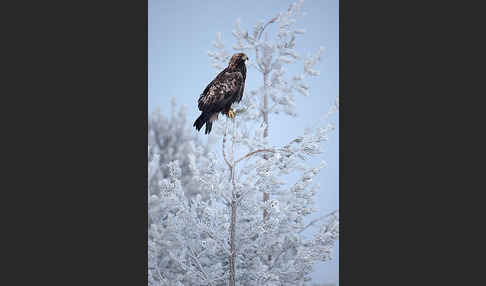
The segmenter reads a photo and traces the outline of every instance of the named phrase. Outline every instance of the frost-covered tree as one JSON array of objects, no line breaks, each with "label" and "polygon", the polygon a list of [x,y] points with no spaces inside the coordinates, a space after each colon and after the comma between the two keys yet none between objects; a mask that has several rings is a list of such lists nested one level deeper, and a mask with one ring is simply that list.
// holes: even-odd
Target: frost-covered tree
[{"label": "frost-covered tree", "polygon": [[[308,222],[305,218],[316,212],[314,197],[320,187],[311,181],[325,165],[307,166],[306,160],[321,153],[322,143],[328,139],[328,133],[335,128],[330,122],[334,113],[338,110],[338,99],[325,116],[325,124],[313,130],[308,129],[298,138],[289,138],[288,144],[273,147],[269,142],[270,115],[281,112],[296,117],[295,94],[299,93],[305,96],[309,95],[309,87],[305,82],[306,77],[320,75],[314,68],[323,50],[319,49],[317,54],[301,58],[294,48],[296,37],[305,31],[295,27],[296,19],[301,13],[302,0],[266,22],[255,25],[251,33],[241,27],[239,20],[233,33],[236,39],[234,50],[247,52],[254,61],[250,66],[262,74],[262,87],[244,93],[242,102],[235,106],[236,118],[216,121],[213,127],[213,136],[218,136],[222,144],[221,160],[214,152],[190,164],[192,181],[197,182],[194,193],[203,194],[188,198],[181,182],[184,172],[180,161],[174,161],[167,165],[168,177],[158,182],[160,193],[149,195],[149,212],[154,209],[164,209],[166,213],[163,221],[153,221],[149,226],[149,285],[307,285],[314,262],[331,260],[334,244],[339,235],[338,211]],[[215,44],[216,51],[209,53],[215,67],[220,68],[229,61],[230,53],[226,52],[220,33]],[[303,72],[296,75],[288,75],[284,66],[303,61]],[[289,184],[283,180],[287,174],[299,174],[298,180]],[[303,232],[312,226],[317,228],[311,237],[304,236]],[[277,33],[270,37],[267,32],[273,27]],[[157,162],[157,154],[151,160]]]},{"label": "frost-covered tree", "polygon": [[209,149],[209,145],[203,144],[192,130],[188,124],[186,113],[186,107],[184,106],[178,108],[175,99],[172,99],[171,110],[163,113],[158,109],[148,118],[148,143],[149,147],[148,154],[148,161],[152,162],[155,155],[158,159],[157,164],[153,166],[149,173],[149,188],[152,193],[158,193],[159,183],[161,179],[169,177],[169,169],[167,164],[174,161],[178,161],[182,171],[180,180],[185,192],[186,196],[193,196],[197,194],[198,190],[198,182],[194,180],[194,172],[199,172],[199,169],[193,168],[194,162],[200,161],[207,157]]},{"label": "frost-covered tree", "polygon": [[[185,107],[178,107],[173,99],[171,112],[156,111],[148,118],[148,193],[149,203],[148,208],[149,218],[148,245],[156,245],[155,249],[149,247],[149,274],[153,270],[162,268],[171,273],[177,273],[178,269],[165,259],[167,255],[167,248],[173,247],[162,243],[156,233],[166,233],[170,209],[165,206],[164,195],[165,190],[161,183],[171,179],[172,173],[169,163],[176,161],[181,171],[176,184],[180,185],[181,195],[189,199],[198,195],[200,191],[198,177],[200,172],[204,172],[208,157],[208,146],[203,144],[187,125]],[[157,265],[157,269],[153,265]]]}]

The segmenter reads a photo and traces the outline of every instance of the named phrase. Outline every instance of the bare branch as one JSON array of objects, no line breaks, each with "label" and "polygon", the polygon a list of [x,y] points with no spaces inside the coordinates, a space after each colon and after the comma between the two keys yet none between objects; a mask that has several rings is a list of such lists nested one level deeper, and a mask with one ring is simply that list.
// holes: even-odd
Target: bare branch
[{"label": "bare branch", "polygon": [[257,153],[264,152],[269,152],[273,153],[277,152],[275,150],[267,149],[260,149],[249,153],[245,155],[239,159],[235,161],[235,164],[253,155]]}]

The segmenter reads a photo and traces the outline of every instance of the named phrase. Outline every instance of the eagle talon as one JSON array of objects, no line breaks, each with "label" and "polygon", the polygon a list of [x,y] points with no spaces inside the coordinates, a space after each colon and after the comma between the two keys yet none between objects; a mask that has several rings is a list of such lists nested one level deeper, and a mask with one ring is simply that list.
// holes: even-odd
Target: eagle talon
[{"label": "eagle talon", "polygon": [[233,110],[234,109],[230,109],[228,112],[228,116],[233,119],[235,118],[235,114]]}]

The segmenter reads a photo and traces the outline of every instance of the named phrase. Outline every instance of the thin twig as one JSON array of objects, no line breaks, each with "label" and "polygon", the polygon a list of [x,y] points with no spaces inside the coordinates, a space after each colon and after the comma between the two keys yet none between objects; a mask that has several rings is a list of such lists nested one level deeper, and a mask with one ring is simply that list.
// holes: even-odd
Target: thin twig
[{"label": "thin twig", "polygon": [[159,276],[160,281],[165,282],[166,282],[166,277],[165,279],[164,275],[162,275],[159,269],[159,265],[157,265],[156,269]]},{"label": "thin twig", "polygon": [[239,159],[235,161],[235,164],[255,154],[261,152],[269,152],[273,153],[277,152],[275,150],[267,149],[258,149],[260,150],[253,151],[245,155]]},{"label": "thin twig", "polygon": [[188,245],[189,250],[193,253],[190,255],[196,263],[199,269],[199,270],[203,275],[203,276],[210,286],[211,284],[212,286],[211,280],[210,282],[208,274],[203,270],[202,265],[201,265],[194,250],[189,246]]},{"label": "thin twig", "polygon": [[224,273],[223,276],[218,277],[210,280],[209,282],[213,282],[217,280],[221,280],[226,278],[226,276]]},{"label": "thin twig", "polygon": [[287,250],[291,248],[286,248],[282,250],[277,256],[272,264],[268,269],[267,271],[269,271],[275,266],[281,255],[287,251]]},{"label": "thin twig", "polygon": [[[338,211],[334,211],[324,216],[318,217],[320,218],[315,219],[308,224],[302,229],[297,233],[300,233],[306,229],[320,220],[335,214]],[[277,256],[270,267],[269,267],[267,271],[269,271],[274,267],[281,256],[284,253],[291,248],[284,248],[286,249],[282,249],[282,250]]]},{"label": "thin twig", "polygon": [[246,195],[248,195],[252,190],[253,189],[248,189],[246,192],[237,194],[240,196],[237,199],[238,204],[240,204],[240,203]]},{"label": "thin twig", "polygon": [[[205,184],[210,185],[212,193],[213,191],[214,193],[214,185],[206,181],[202,178],[199,178],[201,179],[199,180]],[[230,202],[230,200],[226,197],[224,193],[221,193],[221,197],[225,200],[225,202],[229,204]]]},{"label": "thin twig", "polygon": [[222,242],[217,239],[216,238],[208,229],[205,229],[206,234],[217,243],[220,245],[223,250],[229,254],[231,254],[230,250],[225,246],[223,242]]},{"label": "thin twig", "polygon": [[313,225],[319,221],[326,218],[331,216],[335,214],[338,211],[334,211],[326,215],[320,217],[313,220],[300,230],[299,231],[298,233],[300,233],[302,232],[309,227]]},{"label": "thin twig", "polygon": [[261,36],[263,33],[263,32],[268,25],[273,23],[277,20],[279,16],[277,15],[264,25],[264,26],[260,32],[257,38],[259,40]]},{"label": "thin twig", "polygon": [[[279,16],[278,15],[276,16],[264,25],[264,26],[259,33],[257,37],[257,40],[260,40],[261,36],[268,25],[269,25],[273,23],[277,20]],[[256,65],[257,69],[261,72],[264,72],[265,70],[260,64],[258,61],[259,56],[259,52],[258,46],[255,47],[256,55]]]}]

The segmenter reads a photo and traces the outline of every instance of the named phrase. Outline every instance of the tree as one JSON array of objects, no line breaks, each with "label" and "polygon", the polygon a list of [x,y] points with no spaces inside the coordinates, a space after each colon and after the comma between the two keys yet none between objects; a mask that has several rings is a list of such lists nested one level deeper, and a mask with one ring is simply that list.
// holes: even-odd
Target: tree
[{"label": "tree", "polygon": [[[191,166],[205,172],[192,171],[191,178],[195,183],[196,193],[203,194],[189,198],[185,195],[181,180],[183,173],[180,162],[174,161],[167,165],[169,177],[159,182],[161,192],[148,198],[167,212],[163,227],[155,222],[149,225],[152,239],[149,243],[149,285],[306,285],[314,263],[331,259],[332,248],[339,235],[338,211],[307,223],[304,218],[315,212],[314,197],[320,186],[312,184],[312,180],[325,165],[310,167],[305,164],[306,160],[321,153],[321,145],[335,127],[330,123],[312,130],[307,130],[297,138],[289,139],[289,143],[283,146],[273,146],[269,144],[270,115],[281,112],[296,117],[295,92],[309,95],[309,87],[305,82],[305,77],[320,75],[313,68],[323,50],[319,49],[317,54],[303,59],[303,72],[288,79],[284,67],[301,59],[294,49],[294,40],[304,31],[293,27],[302,5],[300,1],[268,21],[255,25],[251,34],[241,28],[239,20],[233,33],[237,42],[233,49],[246,52],[254,62],[249,68],[254,68],[262,74],[263,85],[256,90],[246,91],[240,104],[235,106],[236,120],[226,118],[215,122],[212,132],[222,140],[222,160],[217,160],[216,154],[209,152],[207,160],[202,159]],[[230,56],[226,51],[219,33],[215,46],[218,51],[209,53],[215,67],[219,69],[226,64]],[[300,178],[292,185],[286,184],[282,179],[286,174],[300,172]],[[318,226],[318,231],[309,239],[301,233],[312,226]],[[276,25],[277,33],[273,40],[266,33],[271,25]],[[338,110],[338,99],[326,115],[327,120]]]},{"label": "tree", "polygon": [[172,261],[167,259],[167,249],[172,246],[161,242],[166,240],[156,235],[165,232],[171,212],[164,201],[164,183],[171,178],[173,170],[170,163],[177,162],[180,172],[177,183],[182,195],[188,199],[197,196],[200,190],[199,183],[195,178],[199,172],[204,172],[208,159],[209,146],[203,144],[188,126],[186,119],[186,111],[184,107],[178,108],[174,99],[170,116],[157,110],[148,118],[148,220],[149,228],[148,233],[149,255],[149,280],[158,275],[156,269],[164,268],[171,273],[179,273],[177,267],[173,267]]},{"label": "tree", "polygon": [[160,180],[169,177],[169,169],[167,164],[174,161],[178,161],[181,169],[181,176],[180,180],[186,196],[195,196],[198,191],[197,182],[193,180],[193,173],[201,171],[197,168],[195,168],[195,164],[206,158],[210,148],[210,145],[204,145],[192,131],[186,118],[186,107],[183,106],[178,108],[175,99],[173,99],[170,117],[157,110],[148,118],[148,142],[149,148],[148,157],[148,161],[152,162],[154,157],[158,157],[157,164],[153,165],[149,165],[149,190],[153,193],[158,193],[159,184]]}]

